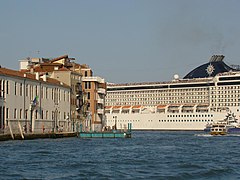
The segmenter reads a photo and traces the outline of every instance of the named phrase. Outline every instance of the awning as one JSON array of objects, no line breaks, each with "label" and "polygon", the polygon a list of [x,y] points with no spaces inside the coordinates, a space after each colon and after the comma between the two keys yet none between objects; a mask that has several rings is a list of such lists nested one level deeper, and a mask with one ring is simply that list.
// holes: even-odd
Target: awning
[{"label": "awning", "polygon": [[182,107],[182,109],[193,109],[195,105],[196,104],[184,104]]},{"label": "awning", "polygon": [[170,104],[169,107],[177,107],[181,106],[181,104]]},{"label": "awning", "polygon": [[123,106],[113,106],[113,109],[119,109]]},{"label": "awning", "polygon": [[194,104],[184,104],[183,107],[194,107],[196,105]]},{"label": "awning", "polygon": [[132,107],[130,106],[122,106],[122,109],[130,109]]},{"label": "awning", "polygon": [[157,109],[165,109],[167,106],[168,105],[157,105]]},{"label": "awning", "polygon": [[105,106],[105,109],[111,109],[113,107],[111,106]]},{"label": "awning", "polygon": [[197,109],[208,109],[209,105],[210,104],[198,104],[197,107]]},{"label": "awning", "polygon": [[132,106],[132,109],[139,109],[143,106],[139,105],[135,105],[137,106]]},{"label": "awning", "polygon": [[209,104],[198,104],[197,107],[204,107],[209,106]]}]

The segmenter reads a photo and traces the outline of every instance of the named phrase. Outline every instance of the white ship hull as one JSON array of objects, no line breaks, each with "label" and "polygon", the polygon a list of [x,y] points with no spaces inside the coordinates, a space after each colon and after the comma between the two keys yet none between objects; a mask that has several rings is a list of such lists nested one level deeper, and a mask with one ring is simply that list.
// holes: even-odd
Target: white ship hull
[{"label": "white ship hull", "polygon": [[[115,123],[118,129],[123,129],[128,127],[127,124],[130,123],[132,124],[132,129],[135,130],[168,130],[181,131],[192,130],[203,131],[206,126],[206,125],[217,121],[222,119],[226,117],[227,113],[226,111],[223,111],[219,112],[215,112],[195,113],[197,112],[191,113],[110,113],[106,113],[106,126],[114,127]],[[236,116],[239,117],[239,114]]]}]

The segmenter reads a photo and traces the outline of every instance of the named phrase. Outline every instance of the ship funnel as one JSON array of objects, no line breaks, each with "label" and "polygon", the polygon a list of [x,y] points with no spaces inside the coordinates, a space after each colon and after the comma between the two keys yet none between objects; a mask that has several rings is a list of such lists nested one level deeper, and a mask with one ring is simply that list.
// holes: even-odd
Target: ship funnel
[{"label": "ship funnel", "polygon": [[209,62],[218,62],[223,61],[223,60],[225,56],[223,55],[214,55],[210,58]]}]

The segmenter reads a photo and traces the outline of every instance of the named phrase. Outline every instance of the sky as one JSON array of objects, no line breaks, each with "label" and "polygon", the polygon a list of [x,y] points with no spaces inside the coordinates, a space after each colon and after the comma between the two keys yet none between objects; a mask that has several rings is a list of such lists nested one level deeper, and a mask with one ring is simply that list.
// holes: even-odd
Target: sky
[{"label": "sky", "polygon": [[145,82],[159,82],[172,80],[176,73],[182,78],[196,67],[208,62],[211,56],[215,54],[226,55],[224,60],[227,64],[240,65],[240,1],[236,0],[38,0],[1,0],[0,7],[0,66],[12,69],[19,70],[19,60],[29,57],[36,57],[53,58],[67,54],[71,57],[75,58],[77,63],[89,65],[93,71],[95,76],[99,76],[112,83]]}]

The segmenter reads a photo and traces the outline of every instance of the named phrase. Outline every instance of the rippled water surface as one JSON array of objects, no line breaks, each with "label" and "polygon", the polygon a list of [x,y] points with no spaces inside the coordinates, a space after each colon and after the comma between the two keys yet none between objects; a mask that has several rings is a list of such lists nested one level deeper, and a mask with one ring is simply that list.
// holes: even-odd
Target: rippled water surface
[{"label": "rippled water surface", "polygon": [[0,142],[1,149],[0,150],[0,179],[47,179],[51,180],[66,179],[175,179],[240,179],[240,174],[239,170],[240,162],[240,136],[222,136],[214,137],[200,134],[199,132],[161,132],[133,132],[131,139],[80,139],[76,138],[54,139],[46,139],[22,141],[12,141]]}]

